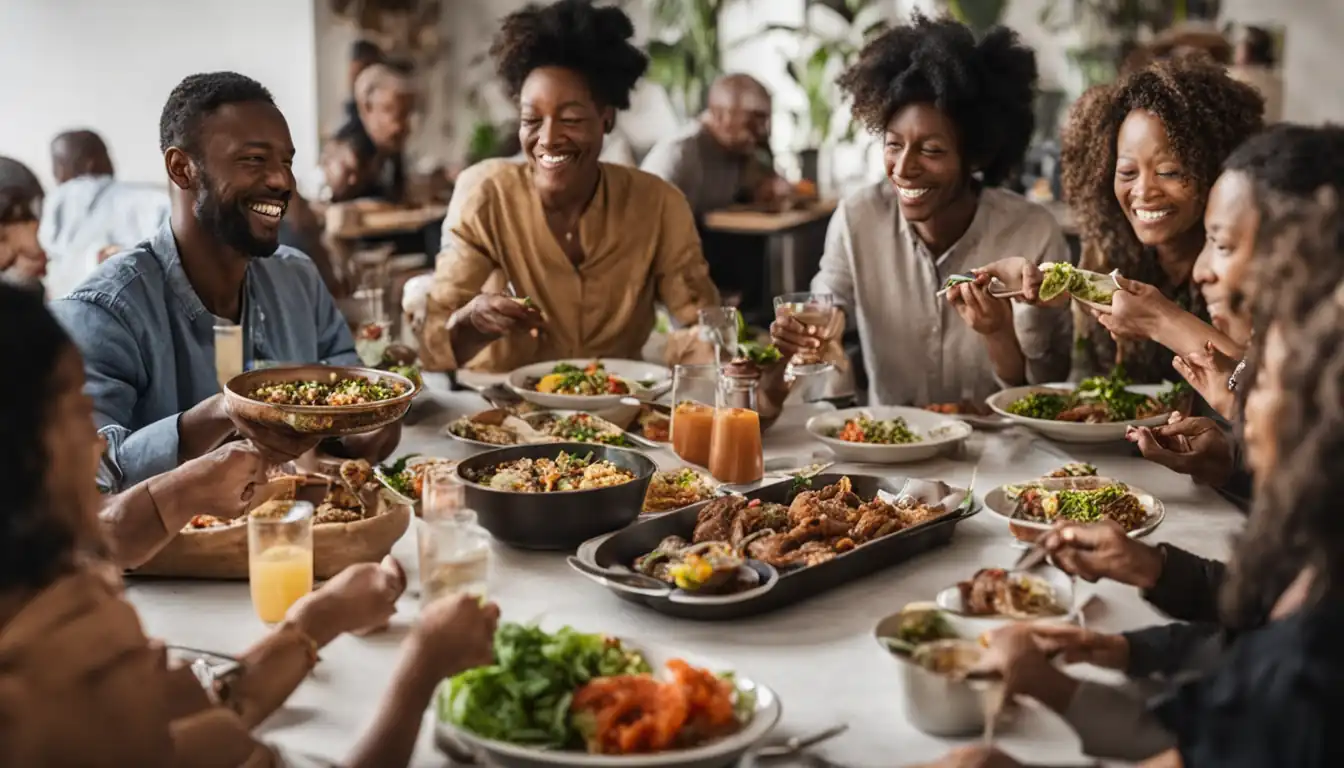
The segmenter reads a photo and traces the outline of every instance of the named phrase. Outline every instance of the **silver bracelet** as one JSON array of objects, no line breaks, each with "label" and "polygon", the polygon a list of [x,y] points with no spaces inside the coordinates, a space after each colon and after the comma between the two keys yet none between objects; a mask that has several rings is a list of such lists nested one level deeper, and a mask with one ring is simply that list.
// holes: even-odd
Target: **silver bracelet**
[{"label": "silver bracelet", "polygon": [[1246,367],[1246,360],[1242,359],[1237,365],[1232,373],[1229,377],[1227,383],[1227,389],[1231,392],[1235,392],[1237,388],[1239,374],[1240,375]]}]

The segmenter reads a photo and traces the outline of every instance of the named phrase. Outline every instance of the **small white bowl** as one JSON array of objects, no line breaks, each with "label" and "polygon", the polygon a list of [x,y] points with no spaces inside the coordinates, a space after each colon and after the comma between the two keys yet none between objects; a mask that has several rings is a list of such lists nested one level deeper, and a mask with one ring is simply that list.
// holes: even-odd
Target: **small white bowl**
[{"label": "small white bowl", "polygon": [[1077,601],[1073,578],[1056,568],[1044,567],[1034,570],[1029,574],[1010,573],[1010,578],[1022,575],[1045,582],[1051,588],[1057,603],[1065,613],[1058,615],[1020,618],[1003,615],[973,615],[965,613],[960,590],[956,584],[946,588],[938,593],[935,603],[949,618],[954,617],[960,620],[956,626],[958,634],[975,638],[1008,625],[1018,623],[1074,623],[1077,615],[1072,612]]},{"label": "small white bowl", "polygon": [[[1110,423],[1092,424],[1030,418],[1012,414],[1008,410],[1009,405],[1027,395],[1038,392],[1068,394],[1074,390],[1071,385],[1044,385],[1020,387],[1004,390],[988,398],[985,402],[994,412],[1012,421],[1030,428],[1047,437],[1063,442],[1079,444],[1092,444],[1124,441],[1127,427],[1135,426],[1155,427],[1166,423],[1169,417],[1168,411],[1146,419]],[[1128,389],[1133,392],[1155,397],[1170,387],[1162,385],[1131,385]]]},{"label": "small white bowl", "polygon": [[[916,408],[893,406],[876,406],[844,409],[817,415],[808,420],[805,430],[823,443],[842,461],[882,464],[910,463],[929,459],[968,439],[974,431],[970,425],[957,418]],[[831,433],[843,427],[846,421],[862,415],[869,416],[875,420],[904,419],[911,431],[923,438],[920,442],[906,444],[886,445],[849,442],[832,437]]]}]

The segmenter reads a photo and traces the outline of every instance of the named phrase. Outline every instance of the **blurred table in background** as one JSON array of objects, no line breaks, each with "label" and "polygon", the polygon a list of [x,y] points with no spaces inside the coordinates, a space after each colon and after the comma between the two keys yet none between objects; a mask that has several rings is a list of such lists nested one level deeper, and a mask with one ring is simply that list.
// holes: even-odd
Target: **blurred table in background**
[{"label": "blurred table in background", "polygon": [[736,207],[710,212],[704,216],[702,226],[708,234],[763,238],[765,247],[764,294],[759,300],[764,306],[746,306],[742,308],[749,320],[760,321],[758,315],[773,316],[772,298],[785,293],[806,290],[816,272],[824,247],[826,230],[838,200],[818,200],[794,209],[772,212],[748,206]]}]

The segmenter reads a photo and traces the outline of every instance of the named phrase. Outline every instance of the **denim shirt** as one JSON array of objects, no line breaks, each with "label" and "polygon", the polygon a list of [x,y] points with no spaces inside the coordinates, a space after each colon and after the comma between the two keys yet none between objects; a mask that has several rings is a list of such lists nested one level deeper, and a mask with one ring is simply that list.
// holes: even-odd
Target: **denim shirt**
[{"label": "denim shirt", "polygon": [[[214,317],[206,308],[185,275],[170,225],[165,225],[153,238],[104,262],[82,285],[50,306],[83,354],[89,396],[93,399],[96,423],[109,445],[99,483],[105,492],[116,492],[178,466],[178,415],[221,391],[215,374]],[[244,360],[359,365],[350,330],[312,262],[300,252],[281,246],[272,257],[252,260],[246,272],[242,312]]]}]

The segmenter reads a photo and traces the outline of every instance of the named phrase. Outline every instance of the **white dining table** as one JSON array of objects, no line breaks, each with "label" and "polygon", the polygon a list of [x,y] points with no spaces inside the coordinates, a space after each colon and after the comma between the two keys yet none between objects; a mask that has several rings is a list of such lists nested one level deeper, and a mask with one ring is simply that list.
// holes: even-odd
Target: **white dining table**
[{"label": "white dining table", "polygon": [[[522,551],[495,544],[488,591],[508,621],[537,622],[551,630],[563,625],[681,649],[699,658],[714,659],[773,688],[783,704],[783,718],[768,742],[808,735],[837,724],[849,725],[847,732],[810,750],[821,762],[796,759],[761,761],[761,765],[901,766],[935,759],[956,746],[974,741],[931,737],[916,730],[905,717],[896,662],[874,640],[876,622],[909,603],[928,599],[982,567],[1010,566],[1019,553],[1003,521],[986,511],[959,523],[951,544],[791,607],[742,621],[703,623],[672,618],[620,600],[567,567],[563,553]],[[1139,457],[1129,445],[1085,446],[1051,443],[1019,428],[978,432],[957,453],[912,465],[839,464],[831,471],[899,477],[935,478],[960,487],[973,480],[977,497],[1000,484],[1039,476],[1072,459],[1092,462],[1104,474],[1148,491],[1165,503],[1166,519],[1147,540],[1172,543],[1202,556],[1224,558],[1245,517],[1215,492]],[[319,758],[339,762],[370,722],[394,668],[400,644],[418,614],[418,599],[407,591],[390,631],[371,637],[342,636],[322,652],[322,664],[258,733],[266,741]],[[149,634],[170,643],[236,655],[268,631],[254,614],[246,582],[131,579],[127,590]],[[475,451],[442,434],[448,421],[489,407],[474,391],[449,391],[441,377],[429,376],[425,392],[408,415],[398,456],[404,452],[463,459]],[[1077,738],[1062,720],[1028,703],[1014,720],[996,731],[996,743],[1021,761],[1041,765],[1079,765],[1092,763],[1081,754]],[[1089,627],[1105,631],[1129,630],[1165,621],[1133,588],[1107,583],[1083,587],[1096,593],[1085,615]],[[792,404],[764,436],[767,461],[791,457],[803,466],[824,450],[803,428],[807,419],[829,405]],[[426,713],[413,766],[445,766],[451,762],[433,746],[433,710]],[[392,551],[416,579],[414,525]],[[668,450],[650,452],[664,469],[683,464]],[[1072,668],[1083,676],[1101,675],[1099,670]]]}]

